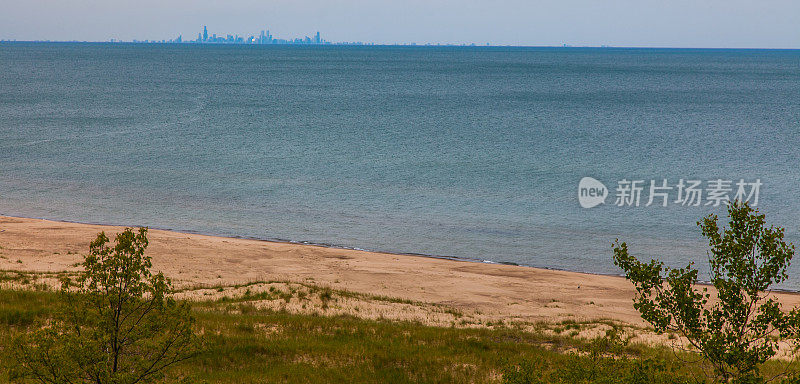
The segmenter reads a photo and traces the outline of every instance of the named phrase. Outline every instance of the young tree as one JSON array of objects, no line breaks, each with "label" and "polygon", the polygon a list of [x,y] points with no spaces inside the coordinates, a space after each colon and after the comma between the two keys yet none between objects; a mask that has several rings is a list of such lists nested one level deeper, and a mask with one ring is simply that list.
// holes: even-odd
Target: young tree
[{"label": "young tree", "polygon": [[83,269],[75,281],[65,280],[62,286],[63,304],[55,317],[28,334],[17,337],[15,351],[19,364],[12,374],[19,382],[122,384],[149,383],[163,378],[165,369],[192,356],[195,350],[196,340],[192,330],[193,321],[187,304],[177,302],[168,296],[172,290],[170,281],[160,273],[151,274],[151,258],[143,254],[148,244],[146,227],[136,233],[129,228],[116,236],[116,245],[110,247],[105,233],[100,233],[90,245],[90,254],[84,258]]},{"label": "young tree", "polygon": [[776,354],[780,341],[786,342],[796,348],[800,323],[800,313],[796,308],[788,312],[783,312],[780,305],[769,293],[769,287],[787,279],[787,268],[794,254],[794,245],[784,242],[784,229],[766,226],[764,216],[746,204],[733,203],[728,206],[729,221],[728,228],[719,228],[717,215],[710,215],[697,223],[709,243],[710,280],[716,294],[714,299],[708,289],[697,287],[698,272],[691,264],[685,268],[671,269],[656,259],[644,264],[629,254],[627,244],[615,241],[613,262],[623,270],[636,289],[634,306],[659,334],[668,331],[680,333],[713,368],[716,379],[721,382],[751,383],[764,382],[758,370],[761,365]]}]

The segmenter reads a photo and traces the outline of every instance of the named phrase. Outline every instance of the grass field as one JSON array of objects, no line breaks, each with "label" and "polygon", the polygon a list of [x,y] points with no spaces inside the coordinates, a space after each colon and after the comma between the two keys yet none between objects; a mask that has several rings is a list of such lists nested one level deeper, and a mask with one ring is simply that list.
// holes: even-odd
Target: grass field
[{"label": "grass field", "polygon": [[[520,382],[677,382],[690,374],[665,350],[614,343],[612,338],[601,338],[594,342],[509,328],[490,329],[482,328],[431,327],[409,322],[368,320],[347,316],[292,314],[282,311],[258,309],[246,298],[196,302],[193,306],[198,332],[202,335],[203,349],[195,358],[171,370],[169,382],[188,376],[201,382],[216,383],[277,383],[360,382],[489,383],[516,380]],[[47,316],[59,299],[59,293],[43,290],[0,290],[0,338],[4,350],[0,382],[8,381],[7,368],[14,364],[13,358],[5,352],[14,332],[22,332]],[[561,328],[567,330],[572,326],[564,323]]]},{"label": "grass field", "polygon": [[[253,304],[265,296],[251,296],[192,302],[198,333],[202,334],[203,348],[195,358],[170,370],[167,383],[188,377],[198,382],[217,383],[328,383],[332,382],[385,383],[661,383],[704,382],[702,368],[697,364],[686,364],[669,349],[626,344],[615,329],[593,340],[578,339],[570,330],[579,329],[581,324],[566,322],[550,328],[558,332],[526,331],[512,327],[477,328],[433,327],[411,322],[362,319],[350,316],[331,316],[308,314],[294,314],[278,310],[258,308]],[[59,299],[59,293],[46,290],[0,290],[0,340],[3,349],[0,382],[8,382],[7,369],[15,363],[6,351],[13,335],[37,324],[38,320],[46,318]],[[329,291],[321,289],[319,295],[330,295]]]}]

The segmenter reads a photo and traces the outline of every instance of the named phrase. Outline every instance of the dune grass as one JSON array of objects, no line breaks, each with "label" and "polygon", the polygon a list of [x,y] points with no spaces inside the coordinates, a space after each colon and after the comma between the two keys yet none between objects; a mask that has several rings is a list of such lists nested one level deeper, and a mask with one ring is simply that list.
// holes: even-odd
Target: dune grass
[{"label": "dune grass", "polygon": [[[669,349],[619,343],[612,333],[591,342],[551,333],[527,332],[515,328],[474,329],[423,326],[418,323],[360,319],[355,317],[296,314],[258,308],[246,301],[207,301],[193,303],[197,330],[202,336],[203,348],[194,359],[170,370],[167,382],[177,382],[179,378],[190,377],[201,383],[306,383],[329,382],[390,383],[620,383],[670,383],[693,382],[702,375],[700,366],[683,364]],[[7,368],[15,363],[7,351],[14,333],[36,325],[38,320],[46,318],[59,299],[59,293],[41,290],[0,290],[0,338],[2,370],[0,382],[8,382]]]}]

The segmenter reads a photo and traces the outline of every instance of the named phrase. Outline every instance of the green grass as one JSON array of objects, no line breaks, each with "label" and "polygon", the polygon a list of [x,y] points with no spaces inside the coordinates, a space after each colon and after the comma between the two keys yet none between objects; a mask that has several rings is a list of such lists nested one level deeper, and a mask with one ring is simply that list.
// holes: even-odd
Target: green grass
[{"label": "green grass", "polygon": [[[279,312],[266,312],[234,306],[216,311],[198,313],[198,322],[205,330],[206,350],[189,366],[179,368],[180,374],[194,373],[211,383],[325,382],[394,383],[482,383],[501,382],[503,371],[518,373],[529,369],[523,362],[547,362],[535,372],[538,377],[546,372],[555,381],[560,380],[561,371],[568,366],[587,366],[583,360],[592,361],[592,357],[563,354],[564,350],[591,350],[592,345],[567,338],[546,337],[542,335],[511,330],[465,329],[428,327],[411,323],[363,320],[351,317],[331,317],[287,314]],[[621,352],[638,356],[649,353],[661,362],[667,354],[663,351],[647,350],[635,347],[621,348]],[[628,364],[616,359],[606,359],[604,364],[593,363],[610,373],[612,369],[623,368]],[[669,371],[670,380],[649,382],[675,382],[679,375]],[[571,378],[580,377],[581,372],[573,372]]]},{"label": "green grass", "polygon": [[56,306],[59,299],[58,295],[50,292],[45,292],[29,290],[0,290],[0,335],[1,347],[7,346],[9,342],[9,335],[12,330],[16,330],[33,325],[37,319],[47,316],[51,313],[50,310]]},{"label": "green grass", "polygon": [[[213,301],[193,304],[198,330],[202,335],[204,346],[202,352],[192,360],[172,369],[170,377],[191,376],[208,383],[305,383],[328,382],[389,383],[498,383],[504,380],[514,383],[686,383],[690,377],[702,377],[699,366],[682,364],[670,350],[613,342],[619,338],[610,337],[591,342],[574,339],[566,335],[549,335],[508,328],[494,329],[472,329],[429,327],[414,323],[367,320],[343,316],[333,317],[291,314],[277,311],[260,310],[247,301]],[[0,290],[0,348],[9,345],[13,332],[23,332],[40,318],[46,317],[59,300],[59,294],[53,292]],[[15,362],[4,352],[0,352],[4,368]],[[5,368],[0,373],[0,382],[8,382]],[[561,326],[573,328],[577,325],[569,323]],[[322,289],[316,294],[327,295],[327,291]]]}]

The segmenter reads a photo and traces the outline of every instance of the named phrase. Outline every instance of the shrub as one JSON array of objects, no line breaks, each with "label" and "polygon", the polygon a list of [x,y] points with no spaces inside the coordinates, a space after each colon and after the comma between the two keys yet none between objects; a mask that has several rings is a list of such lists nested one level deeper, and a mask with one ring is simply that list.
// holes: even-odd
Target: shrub
[{"label": "shrub", "polygon": [[614,263],[622,269],[637,291],[633,304],[644,320],[651,324],[658,333],[674,332],[683,336],[713,368],[714,378],[720,382],[752,383],[763,382],[759,370],[760,366],[777,353],[779,343],[784,341],[797,346],[800,315],[797,308],[785,313],[778,302],[769,295],[769,288],[787,279],[787,268],[794,254],[794,245],[784,242],[784,229],[766,226],[764,215],[745,204],[732,203],[728,208],[729,221],[728,228],[719,228],[717,215],[710,215],[697,223],[709,243],[710,280],[715,292],[714,301],[708,287],[698,287],[698,270],[691,264],[684,268],[672,269],[657,260],[644,263],[629,255],[627,243],[614,243]]},{"label": "shrub", "polygon": [[61,305],[53,317],[33,327],[31,331],[16,338],[14,352],[19,363],[12,373],[12,378],[20,382],[57,383],[109,383],[122,384],[149,383],[163,378],[165,369],[192,356],[196,341],[192,328],[192,320],[187,303],[178,303],[168,296],[172,292],[171,282],[160,273],[152,275],[150,257],[143,255],[148,243],[144,227],[135,233],[129,228],[116,236],[116,246],[110,247],[106,234],[100,233],[90,245],[90,254],[85,257],[82,270],[75,282],[65,278],[61,292]]}]

